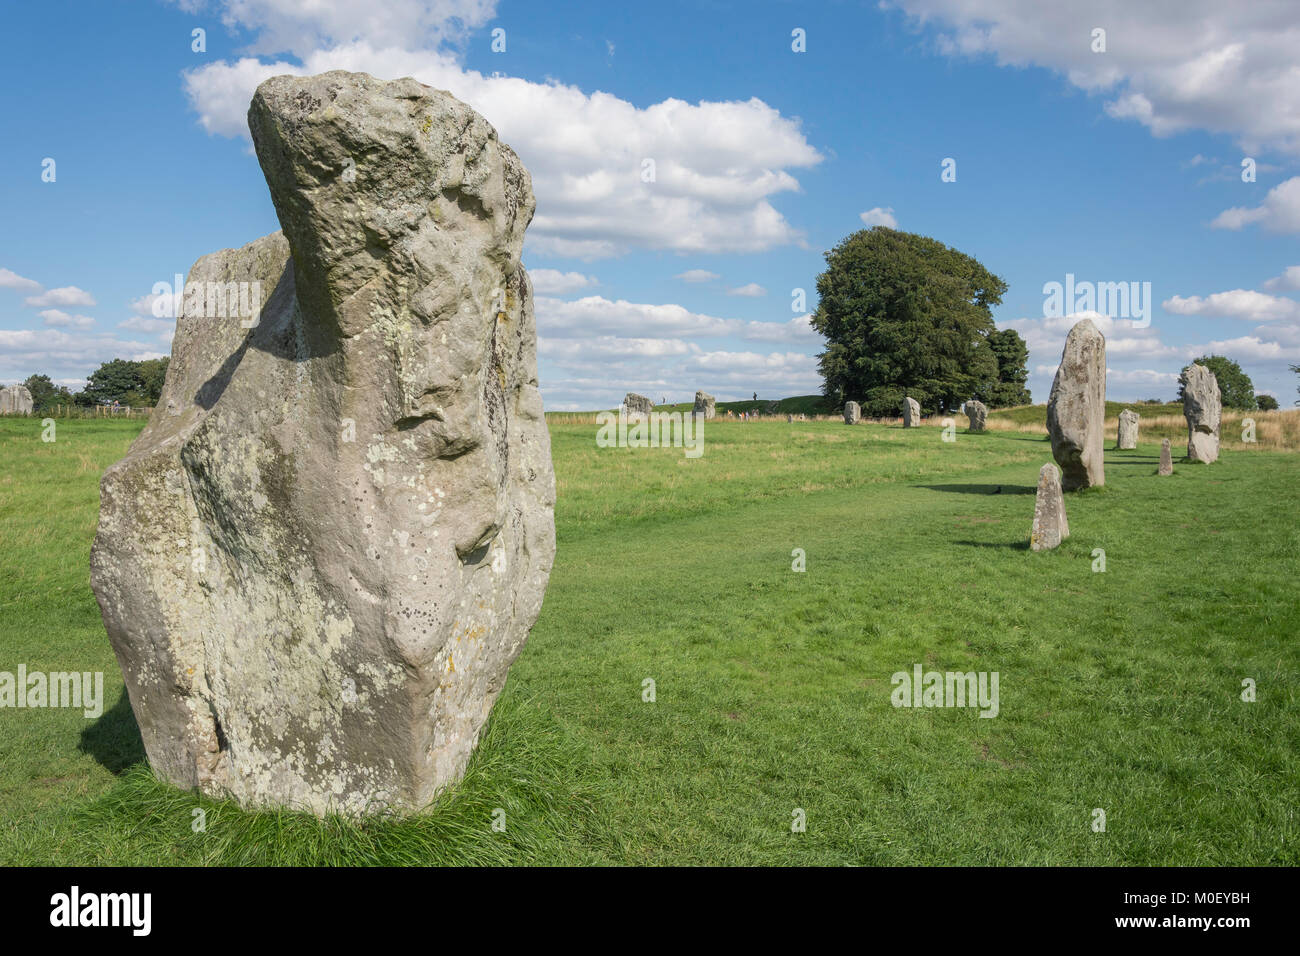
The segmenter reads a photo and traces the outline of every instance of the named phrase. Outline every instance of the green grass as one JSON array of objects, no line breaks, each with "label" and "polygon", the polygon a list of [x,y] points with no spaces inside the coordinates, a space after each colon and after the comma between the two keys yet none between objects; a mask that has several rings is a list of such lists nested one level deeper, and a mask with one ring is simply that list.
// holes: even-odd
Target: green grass
[{"label": "green grass", "polygon": [[[1107,453],[1107,486],[1067,498],[1072,537],[1054,553],[1026,550],[1037,470],[1051,455],[1045,439],[1009,430],[940,441],[940,429],[811,422],[710,423],[703,457],[688,461],[679,449],[596,449],[594,425],[551,425],[558,482],[558,555],[542,614],[510,677],[465,779],[419,818],[354,822],[286,812],[253,814],[158,783],[150,776],[86,574],[101,469],[123,454],[140,422],[60,421],[57,443],[42,444],[36,420],[0,419],[0,669],[104,670],[109,709],[96,721],[70,711],[0,709],[0,863],[183,864],[515,863],[546,864],[1300,864],[1300,721],[1297,635],[1300,631],[1300,487],[1295,453],[1231,450],[1214,466],[1178,465],[1172,478],[1155,477],[1158,445]],[[1000,716],[982,720],[974,710],[892,708],[890,676],[917,663],[929,669],[1000,672]],[[1258,681],[1257,703],[1239,700],[1244,677]],[[1107,833],[1089,830],[1095,807],[1107,810]],[[807,812],[807,833],[791,833],[793,809]],[[793,548],[807,552],[806,573],[791,571]],[[1093,549],[1105,549],[1106,573],[1093,573]],[[505,832],[490,829],[494,808],[506,811]],[[656,702],[642,702],[644,679],[655,680]],[[206,810],[206,831],[191,829],[195,808]]]}]

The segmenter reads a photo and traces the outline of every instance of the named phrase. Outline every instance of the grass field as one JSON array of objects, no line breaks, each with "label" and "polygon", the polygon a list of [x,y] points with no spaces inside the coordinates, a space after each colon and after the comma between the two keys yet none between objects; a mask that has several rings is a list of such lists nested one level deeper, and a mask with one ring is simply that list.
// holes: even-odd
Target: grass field
[{"label": "grass field", "polygon": [[[1300,585],[1300,456],[1292,452],[1232,445],[1214,466],[1177,465],[1173,477],[1156,478],[1158,443],[1107,453],[1107,486],[1066,499],[1072,537],[1054,553],[1027,551],[1036,474],[1051,452],[1041,435],[1008,429],[941,442],[939,429],[812,422],[709,423],[703,456],[690,461],[677,449],[597,449],[591,424],[551,424],[558,487],[556,563],[541,616],[509,680],[465,779],[421,817],[356,823],[289,812],[252,814],[153,781],[87,578],[101,471],[124,453],[140,421],[60,421],[56,443],[42,443],[37,419],[0,419],[0,670],[103,670],[108,704],[97,720],[71,710],[0,710],[0,864],[528,863],[533,864],[1300,864]],[[891,707],[892,673],[925,669],[1000,673],[1000,714],[983,720],[976,710]],[[1257,681],[1257,701],[1241,700],[1243,678]],[[1092,832],[1094,808],[1106,810],[1106,832]],[[791,570],[794,548],[806,551],[806,572]],[[805,811],[807,832],[791,832],[795,809]],[[494,808],[505,810],[505,831],[491,829]],[[1094,549],[1105,549],[1106,572],[1094,572]],[[655,702],[642,701],[645,679],[655,681]],[[206,828],[195,833],[195,809],[206,812]]]}]

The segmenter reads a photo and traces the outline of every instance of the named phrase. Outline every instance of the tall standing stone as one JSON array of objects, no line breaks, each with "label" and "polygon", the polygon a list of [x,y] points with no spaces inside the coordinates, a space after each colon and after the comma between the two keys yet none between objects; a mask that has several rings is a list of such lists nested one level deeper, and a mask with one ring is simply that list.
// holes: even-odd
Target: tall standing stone
[{"label": "tall standing stone", "polygon": [[969,432],[985,432],[988,411],[987,407],[981,402],[977,400],[970,400],[965,403],[965,411],[969,419]]},{"label": "tall standing stone", "polygon": [[260,283],[268,296],[252,329],[238,319],[185,315],[178,322],[162,396],[148,426],[102,480],[100,522],[91,557],[92,581],[154,772],[184,788],[232,797],[245,806],[292,806],[322,813],[419,809],[460,775],[539,611],[554,555],[554,477],[537,380],[532,290],[519,255],[535,207],[529,173],[483,118],[450,95],[408,79],[386,83],[364,74],[333,72],[313,77],[274,76],[258,88],[249,112],[249,129],[284,232],[199,259],[191,282]]},{"label": "tall standing stone", "polygon": [[1137,445],[1140,416],[1135,412],[1129,409],[1125,409],[1118,415],[1118,434],[1117,447],[1122,450],[1129,450],[1136,449]]},{"label": "tall standing stone", "polygon": [[1104,484],[1103,444],[1104,440],[1106,358],[1104,337],[1090,319],[1083,319],[1074,325],[1068,334],[1049,398],[1047,424],[1054,457],[1062,471],[1062,488],[1070,491]]},{"label": "tall standing stone", "polygon": [[1173,474],[1173,468],[1171,450],[1171,442],[1169,438],[1162,439],[1162,446],[1159,466],[1158,471],[1158,476],[1167,476]]},{"label": "tall standing stone", "polygon": [[653,411],[654,405],[651,399],[633,392],[628,392],[623,401],[623,406],[628,416],[637,415],[642,415],[647,416]]},{"label": "tall standing stone", "polygon": [[1219,436],[1222,408],[1220,388],[1212,371],[1205,366],[1194,363],[1186,371],[1183,384],[1183,399],[1184,413],[1188,426],[1188,438],[1187,457],[1194,462],[1212,463],[1217,460],[1219,449]]},{"label": "tall standing stone", "polygon": [[1060,475],[1056,465],[1049,463],[1041,467],[1038,481],[1034,514],[1031,532],[1030,544],[1032,551],[1055,549],[1064,539],[1069,537],[1069,529],[1064,504]]},{"label": "tall standing stone", "polygon": [[695,395],[693,410],[694,415],[703,415],[705,420],[715,419],[716,413],[716,404],[714,396],[702,391],[697,391]]},{"label": "tall standing stone", "polygon": [[916,400],[909,397],[904,399],[903,408],[904,428],[919,427],[921,419],[921,412],[919,404]]},{"label": "tall standing stone", "polygon": [[845,423],[850,425],[858,423],[861,419],[861,413],[859,403],[852,401],[847,401],[844,407],[843,415]]}]

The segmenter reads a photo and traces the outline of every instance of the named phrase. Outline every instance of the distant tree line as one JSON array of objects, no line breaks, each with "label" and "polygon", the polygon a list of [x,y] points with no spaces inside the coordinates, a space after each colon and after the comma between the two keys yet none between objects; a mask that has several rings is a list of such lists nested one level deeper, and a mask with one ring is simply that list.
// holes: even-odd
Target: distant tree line
[{"label": "distant tree line", "polygon": [[118,403],[135,407],[152,407],[160,397],[169,359],[165,358],[135,361],[116,359],[103,363],[88,379],[85,389],[75,392],[54,383],[48,375],[34,374],[23,382],[32,395],[34,412],[42,412],[61,404],[84,406]]}]

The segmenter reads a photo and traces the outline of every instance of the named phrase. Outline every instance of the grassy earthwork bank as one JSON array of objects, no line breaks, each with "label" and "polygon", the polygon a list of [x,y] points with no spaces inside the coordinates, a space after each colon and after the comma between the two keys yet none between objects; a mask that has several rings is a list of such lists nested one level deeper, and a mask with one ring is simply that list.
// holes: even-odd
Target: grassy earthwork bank
[{"label": "grassy earthwork bank", "polygon": [[[1237,442],[1225,427],[1224,457],[1209,467],[1176,462],[1173,477],[1156,477],[1160,433],[1143,417],[1142,445],[1118,452],[1109,428],[1105,487],[1066,497],[1072,537],[1054,553],[1027,550],[1036,475],[1051,451],[1031,416],[986,433],[942,441],[938,420],[923,428],[817,421],[709,422],[702,457],[689,460],[680,449],[596,448],[593,424],[551,422],[558,489],[556,563],[540,619],[512,672],[466,778],[419,817],[358,822],[289,812],[248,813],[153,780],[87,578],[102,470],[125,453],[142,421],[59,420],[56,442],[42,442],[39,419],[0,419],[0,671],[103,671],[106,705],[97,719],[72,710],[0,708],[0,864],[1205,864],[1300,865],[1300,456],[1293,449]],[[893,708],[891,674],[925,670],[999,672],[1000,710]],[[1299,413],[1270,413],[1285,434]],[[1106,832],[1092,830],[1095,808],[1106,810]],[[1257,700],[1242,701],[1244,679],[1255,681]],[[791,832],[796,809],[806,816],[806,832]],[[806,555],[806,571],[791,570],[796,548]],[[505,830],[492,829],[495,809],[504,810]]]}]

